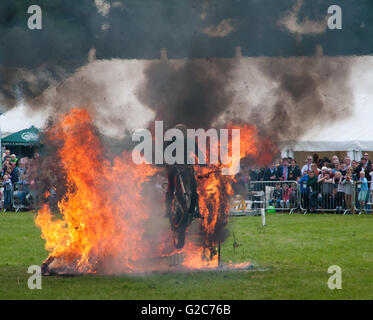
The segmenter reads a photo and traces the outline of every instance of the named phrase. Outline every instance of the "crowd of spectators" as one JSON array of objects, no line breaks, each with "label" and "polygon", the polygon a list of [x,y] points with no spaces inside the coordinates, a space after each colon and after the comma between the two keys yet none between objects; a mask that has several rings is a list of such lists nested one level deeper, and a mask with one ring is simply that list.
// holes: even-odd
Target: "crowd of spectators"
[{"label": "crowd of spectators", "polygon": [[[362,212],[368,209],[373,209],[373,166],[368,153],[364,153],[360,161],[351,160],[348,156],[341,160],[335,155],[331,160],[326,157],[320,159],[317,154],[307,156],[303,165],[299,166],[294,158],[283,158],[271,163],[267,168],[253,167],[243,168],[240,173],[236,176],[235,193],[246,197],[252,182],[257,182],[254,187],[258,191],[265,191],[268,185],[271,189],[268,204],[275,207],[284,209],[297,208],[311,212],[320,211],[355,212],[355,208]],[[19,159],[7,149],[2,156],[2,168],[1,172],[3,208],[4,212],[13,208],[15,193],[20,204],[25,207],[30,198],[30,190],[37,180],[32,172],[32,161],[38,161],[39,156],[36,152],[33,158],[24,157]],[[50,192],[53,194],[53,187]]]},{"label": "crowd of spectators", "polygon": [[14,195],[16,195],[18,201],[21,206],[26,206],[27,199],[29,201],[30,185],[33,181],[29,182],[30,171],[30,167],[33,160],[39,156],[36,154],[34,159],[29,159],[28,157],[24,157],[19,160],[15,154],[10,154],[10,150],[6,150],[2,157],[2,167],[1,171],[2,187],[2,208],[4,212],[8,210],[12,210],[14,202]]},{"label": "crowd of spectators", "polygon": [[269,201],[269,205],[273,205],[277,208],[299,208],[312,212],[319,211],[350,212],[355,213],[355,208],[362,212],[373,207],[373,166],[368,153],[364,153],[360,161],[356,161],[347,156],[343,159],[339,159],[335,154],[330,160],[326,157],[320,159],[317,154],[307,156],[303,165],[299,166],[294,158],[283,158],[276,161],[266,168],[252,167],[243,169],[237,177],[238,182],[236,188],[236,192],[243,195],[252,180],[260,183],[255,184],[264,190],[265,186],[271,186],[272,190]]}]

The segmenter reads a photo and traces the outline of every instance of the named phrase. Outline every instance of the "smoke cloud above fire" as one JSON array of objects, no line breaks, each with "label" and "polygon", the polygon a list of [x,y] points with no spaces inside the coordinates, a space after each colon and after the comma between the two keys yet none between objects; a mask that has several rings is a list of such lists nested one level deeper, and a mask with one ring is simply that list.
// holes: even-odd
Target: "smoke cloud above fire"
[{"label": "smoke cloud above fire", "polygon": [[234,65],[232,60],[226,59],[221,60],[211,59],[206,59],[176,63],[164,61],[151,63],[145,70],[145,82],[140,84],[139,89],[139,97],[141,102],[156,113],[156,119],[163,120],[167,127],[172,127],[179,123],[183,123],[192,128],[208,128],[216,121],[218,117],[228,109],[233,100],[234,92],[230,82]]},{"label": "smoke cloud above fire", "polygon": [[285,140],[296,140],[315,126],[321,127],[349,116],[353,109],[353,94],[350,82],[350,72],[354,62],[354,57],[325,57],[320,50],[318,54],[312,57],[265,57],[257,58],[235,57],[230,59],[162,60],[93,60],[64,81],[53,83],[40,95],[26,102],[31,112],[43,110],[53,117],[74,107],[83,106],[90,111],[99,130],[104,134],[120,137],[126,132],[149,125],[150,120],[163,120],[167,128],[182,122],[191,128],[225,127],[232,122],[236,124],[254,124],[259,130],[261,136],[270,137],[275,143]]},{"label": "smoke cloud above fire", "polygon": [[170,127],[178,123],[184,123],[191,128],[208,128],[214,126],[223,126],[231,122],[238,124],[254,124],[260,131],[260,135],[270,137],[274,142],[297,139],[316,125],[322,126],[349,116],[352,111],[353,95],[349,80],[352,59],[347,57],[339,58],[325,57],[321,53],[312,57],[276,58],[245,58],[193,60],[180,63],[173,61],[154,62],[145,69],[145,81],[139,85],[140,101],[154,111],[156,119],[164,120]]}]

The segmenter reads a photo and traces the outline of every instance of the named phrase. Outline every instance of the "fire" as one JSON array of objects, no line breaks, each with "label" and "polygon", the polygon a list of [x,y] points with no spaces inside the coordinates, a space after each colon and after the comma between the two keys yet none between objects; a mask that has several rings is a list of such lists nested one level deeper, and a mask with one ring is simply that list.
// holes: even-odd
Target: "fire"
[{"label": "fire", "polygon": [[190,241],[187,242],[184,250],[185,252],[185,256],[182,265],[187,268],[192,269],[213,269],[218,267],[218,256],[215,254],[211,255],[210,248],[205,248],[197,245]]},{"label": "fire", "polygon": [[[222,164],[202,166],[195,165],[196,176],[200,178],[197,183],[197,187],[199,195],[199,201],[200,213],[204,218],[202,222],[202,229],[204,234],[203,245],[198,247],[189,243],[183,250],[185,257],[184,266],[196,268],[214,268],[218,267],[218,258],[216,254],[218,243],[221,236],[228,221],[230,198],[233,194],[232,183],[235,179],[234,175],[221,175]],[[235,138],[240,140],[240,154],[238,159],[232,155],[231,167],[238,163],[241,159],[250,158],[253,163],[269,163],[276,151],[275,147],[269,139],[258,138],[258,131],[255,126],[244,125],[242,126],[230,126],[230,129],[240,129],[240,136]],[[230,264],[230,268],[238,268],[247,266],[247,263],[237,265]],[[231,146],[234,142],[231,137],[229,150],[232,150]]]},{"label": "fire", "polygon": [[78,272],[100,272],[111,273],[117,271],[133,270],[135,262],[143,255],[145,249],[141,240],[144,230],[143,225],[149,214],[149,210],[143,203],[141,197],[141,184],[156,171],[148,165],[134,165],[128,154],[124,153],[120,158],[114,158],[112,163],[104,155],[104,150],[91,124],[91,119],[87,111],[80,109],[73,109],[70,114],[62,118],[49,134],[50,139],[58,139],[62,141],[62,148],[58,151],[67,176],[68,192],[59,204],[61,219],[57,218],[46,205],[40,210],[36,219],[36,224],[42,229],[42,236],[46,241],[46,249],[50,252],[50,256],[63,260],[67,265],[74,265]]},{"label": "fire", "polygon": [[[54,213],[46,204],[40,209],[35,221],[46,242],[46,248],[50,253],[44,265],[54,262],[54,267],[65,272],[82,273],[101,273],[108,274],[162,269],[153,258],[156,254],[159,259],[163,256],[182,255],[181,265],[187,269],[211,269],[219,266],[217,248],[228,220],[230,197],[233,191],[231,185],[235,176],[221,175],[222,165],[195,166],[200,212],[203,217],[197,241],[188,235],[183,249],[175,251],[165,235],[160,236],[165,243],[158,244],[157,249],[146,236],[145,226],[152,212],[152,207],[143,199],[142,186],[159,170],[147,164],[137,165],[133,163],[130,152],[125,152],[119,157],[113,157],[107,154],[95,132],[89,112],[83,109],[72,109],[69,114],[62,116],[52,129],[47,132],[48,139],[58,145],[58,155],[66,177],[67,191],[63,198],[58,204],[59,214]],[[259,145],[265,145],[264,140],[259,140],[256,127],[242,126],[240,130],[240,159],[232,159],[232,163],[249,156],[256,161],[266,160],[266,153],[260,151]]]}]

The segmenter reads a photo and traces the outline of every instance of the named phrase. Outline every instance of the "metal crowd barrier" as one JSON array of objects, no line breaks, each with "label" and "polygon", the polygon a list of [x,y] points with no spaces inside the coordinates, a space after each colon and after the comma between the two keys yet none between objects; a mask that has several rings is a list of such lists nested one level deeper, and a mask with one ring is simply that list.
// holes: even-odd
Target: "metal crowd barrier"
[{"label": "metal crowd barrier", "polygon": [[[3,187],[1,187],[1,209],[4,209],[5,205],[5,188]],[[14,198],[14,188],[12,185],[11,196],[11,208],[13,208]]]},{"label": "metal crowd barrier", "polygon": [[230,215],[260,215],[262,210],[273,210],[279,212],[287,212],[292,213],[298,209],[299,209],[300,198],[299,189],[296,181],[248,181],[246,188],[246,194],[237,195],[232,199],[231,206]]},{"label": "metal crowd barrier", "polygon": [[343,184],[337,186],[332,182],[325,182],[317,183],[313,190],[310,186],[307,187],[306,183],[300,186],[301,199],[300,208],[306,215],[309,212],[330,212],[346,214],[350,212],[354,212],[354,203],[355,199],[354,182],[346,180]]},{"label": "metal crowd barrier", "polygon": [[20,192],[19,188],[20,184],[19,183],[15,183],[12,195],[13,193],[12,205],[16,212],[17,212],[24,209],[25,208],[24,201],[23,203],[20,196]]},{"label": "metal crowd barrier", "polygon": [[304,214],[318,212],[339,213],[345,215],[349,213],[368,213],[373,212],[373,182],[368,182],[368,190],[363,190],[360,183],[346,180],[339,186],[331,182],[325,182],[317,183],[314,190],[305,183],[298,183],[295,181],[251,181],[246,184],[246,194],[239,194],[232,198],[230,215],[260,215],[262,210],[280,212],[288,212],[291,214],[296,211],[304,212]]}]

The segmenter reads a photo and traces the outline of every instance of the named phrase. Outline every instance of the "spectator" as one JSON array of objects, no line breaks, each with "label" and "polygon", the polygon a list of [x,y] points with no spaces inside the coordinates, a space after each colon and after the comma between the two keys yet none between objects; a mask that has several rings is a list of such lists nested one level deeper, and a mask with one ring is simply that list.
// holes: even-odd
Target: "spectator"
[{"label": "spectator", "polygon": [[8,159],[4,161],[2,169],[1,175],[4,176],[10,164],[9,159]]},{"label": "spectator", "polygon": [[3,155],[3,159],[2,157],[3,164],[6,160],[10,159],[10,150],[6,150],[4,154]]},{"label": "spectator", "polygon": [[4,187],[4,212],[5,212],[12,207],[12,191],[13,193],[12,183],[10,178],[6,173],[3,178],[2,186]]},{"label": "spectator", "polygon": [[339,169],[340,164],[339,161],[334,161],[333,165],[332,163],[332,167],[331,174],[332,172],[332,177],[334,177],[334,176]]},{"label": "spectator", "polygon": [[282,197],[282,193],[281,186],[278,182],[278,184],[276,184],[275,189],[273,191],[271,199],[269,202],[269,205],[273,206],[274,204],[276,208],[279,208],[281,203]]},{"label": "spectator", "polygon": [[350,168],[352,164],[351,162],[351,158],[348,156],[346,156],[344,160],[347,170],[348,169]]},{"label": "spectator", "polygon": [[313,157],[313,163],[317,164],[315,165],[318,166],[319,166],[320,161],[319,156],[318,154],[314,154]]},{"label": "spectator", "polygon": [[290,199],[292,192],[291,188],[289,188],[288,184],[285,183],[283,186],[282,197],[282,199],[280,203],[282,208],[290,208]]},{"label": "spectator", "polygon": [[357,161],[353,160],[352,162],[353,174],[353,180],[356,181],[359,179],[359,175],[360,171],[359,169],[359,165]]},{"label": "spectator", "polygon": [[10,163],[14,163],[12,162],[16,163],[18,160],[15,154],[12,154],[10,157]]},{"label": "spectator", "polygon": [[[309,203],[309,198],[308,193],[309,195],[307,184],[309,177],[308,171],[305,171],[303,175],[298,182],[300,186],[301,199],[302,203],[301,204],[303,209],[308,209]],[[312,171],[313,170],[309,171],[312,172]]]},{"label": "spectator", "polygon": [[367,159],[363,157],[361,160],[360,165],[358,167],[358,171],[360,176],[360,172],[363,171],[365,175],[365,177],[369,182],[371,178],[370,174],[369,176],[370,169]]},{"label": "spectator", "polygon": [[319,180],[323,177],[324,177],[327,172],[330,174],[329,171],[328,167],[325,167],[325,166],[321,168],[321,171],[318,176],[318,180]]},{"label": "spectator", "polygon": [[11,162],[11,172],[10,176],[12,183],[13,186],[17,183],[19,179],[18,162],[17,163],[13,162]]},{"label": "spectator", "polygon": [[369,201],[372,205],[373,201],[373,164],[371,164],[371,170],[369,174],[371,176],[370,189],[370,194]]},{"label": "spectator", "polygon": [[249,172],[250,180],[253,181],[263,181],[264,171],[258,167],[254,167],[252,170],[251,168]]},{"label": "spectator", "polygon": [[12,166],[10,165],[8,165],[6,169],[5,174],[9,175],[7,176],[10,177],[11,176],[12,170]]},{"label": "spectator", "polygon": [[278,172],[280,180],[285,181],[289,180],[288,179],[288,174],[289,172],[288,167],[289,165],[287,157],[282,160],[282,166],[279,167]]},{"label": "spectator", "polygon": [[291,162],[291,164],[289,168],[288,176],[288,180],[294,181],[298,181],[302,175],[301,171],[297,165],[295,159],[292,159]]},{"label": "spectator", "polygon": [[[316,178],[317,177],[318,177],[321,171],[320,170],[314,162],[311,167],[311,171],[313,171]],[[316,179],[317,181],[317,178]]]},{"label": "spectator", "polygon": [[326,157],[324,157],[320,162],[319,167],[321,168],[325,166],[326,166],[327,163],[330,163],[330,160]]},{"label": "spectator", "polygon": [[341,172],[339,171],[338,170],[335,174],[334,179],[334,185],[336,192],[336,207],[337,211],[342,211],[343,209],[343,204],[345,192],[345,188],[343,184],[342,183],[343,177]]},{"label": "spectator", "polygon": [[313,162],[313,158],[310,154],[309,156],[307,156],[306,160],[306,164],[302,167],[301,172],[302,177],[305,171],[310,171],[311,169],[311,167]]},{"label": "spectator", "polygon": [[339,165],[338,171],[340,171],[342,175],[343,179],[345,177],[347,172],[347,168],[345,162],[341,162]]},{"label": "spectator", "polygon": [[293,182],[291,185],[291,191],[290,200],[290,204],[291,208],[297,208],[298,206],[298,200],[297,187],[297,183]]},{"label": "spectator", "polygon": [[309,197],[309,204],[310,212],[314,212],[316,208],[317,204],[317,197],[318,193],[317,182],[317,178],[314,171],[310,171],[309,173],[309,177],[307,183],[307,189]]},{"label": "spectator", "polygon": [[277,161],[276,168],[278,171],[279,169],[283,164],[283,160],[281,158]]},{"label": "spectator", "polygon": [[359,204],[360,206],[360,210],[364,212],[365,210],[365,204],[367,197],[369,189],[368,186],[368,181],[365,176],[365,172],[361,171],[360,173],[360,177],[357,183],[360,185],[360,191],[358,197]]},{"label": "spectator", "polygon": [[353,169],[351,168],[347,171],[345,179],[342,182],[343,187],[344,185],[345,199],[345,209],[347,210],[351,210],[353,214],[354,213],[354,209],[352,206],[352,202],[353,182],[353,177],[352,179]]},{"label": "spectator", "polygon": [[366,151],[363,156],[364,160],[365,159],[368,166],[369,167],[371,167],[371,163],[372,164],[370,160],[369,159],[369,155]]},{"label": "spectator", "polygon": [[333,192],[333,182],[334,182],[330,175],[330,171],[326,170],[322,177],[318,179],[318,183],[321,184],[321,188],[322,202],[322,208],[326,209],[326,210],[334,208],[333,207],[333,196],[332,198]]},{"label": "spectator", "polygon": [[325,165],[328,169],[329,172],[332,176],[332,171],[334,167],[335,166],[331,163],[325,163]]},{"label": "spectator", "polygon": [[278,171],[275,165],[275,163],[272,163],[269,168],[266,169],[264,173],[264,177],[263,180],[266,181],[278,181],[279,179]]}]

